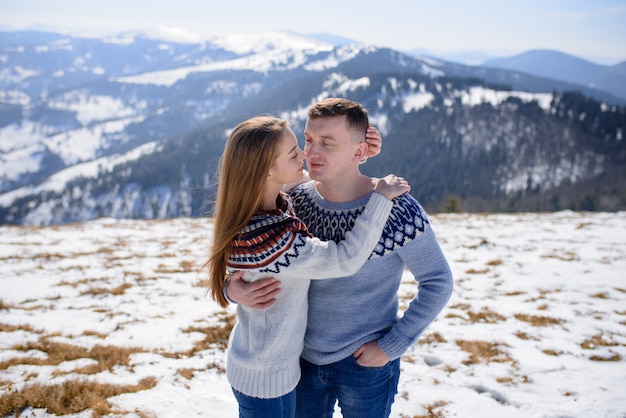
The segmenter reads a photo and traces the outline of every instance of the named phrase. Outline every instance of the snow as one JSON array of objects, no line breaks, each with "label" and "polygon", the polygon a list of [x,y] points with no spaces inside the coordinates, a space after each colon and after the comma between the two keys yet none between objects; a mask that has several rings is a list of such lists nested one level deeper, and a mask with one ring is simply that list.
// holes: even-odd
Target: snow
[{"label": "snow", "polygon": [[41,156],[45,148],[40,144],[27,144],[17,149],[12,150],[8,156],[9,157],[0,154],[0,160],[2,168],[0,170],[0,177],[4,179],[15,180],[19,178],[19,176],[25,173],[36,173],[40,168]]},{"label": "snow", "polygon": [[169,87],[181,80],[185,79],[188,75],[201,72],[206,72],[226,70],[250,70],[260,72],[267,72],[276,65],[288,62],[289,58],[294,58],[294,61],[287,65],[288,68],[296,68],[302,64],[301,59],[305,56],[300,53],[295,53],[292,57],[289,53],[282,51],[270,51],[229,60],[205,63],[203,64],[183,67],[171,70],[155,71],[132,76],[116,78],[112,80],[123,83],[140,84],[149,84]]},{"label": "snow", "polygon": [[240,55],[263,52],[276,49],[281,50],[332,50],[332,45],[304,37],[282,32],[270,32],[240,34],[234,33],[219,35],[210,38],[210,43],[215,46],[234,52]]},{"label": "snow", "polygon": [[544,162],[539,156],[532,166],[527,168],[526,172],[522,172],[512,175],[502,168],[501,178],[506,179],[500,187],[507,195],[517,191],[523,191],[527,189],[529,183],[534,187],[541,187],[544,191],[558,186],[566,180],[574,183],[582,179],[591,172],[594,177],[602,174],[603,168],[603,156],[587,152],[582,152],[574,161],[563,158],[556,163]]},{"label": "snow", "polygon": [[529,102],[536,100],[539,106],[546,111],[550,109],[553,96],[552,93],[532,93],[516,91],[500,91],[487,88],[480,86],[476,86],[464,91],[459,92],[463,105],[475,106],[484,103],[489,103],[494,106],[497,106],[510,97],[515,97],[525,102]]},{"label": "snow", "polygon": [[[82,90],[77,90],[66,94],[48,102],[49,107],[51,108],[76,112],[76,119],[84,126],[96,121],[116,119],[131,116],[136,114],[136,109],[127,106],[118,98],[101,95],[91,95],[87,92]],[[144,107],[146,103],[142,102],[136,105],[136,107]],[[95,72],[103,70],[94,69]]]},{"label": "snow", "polygon": [[30,97],[25,93],[18,90],[0,90],[0,103],[13,104],[23,106],[28,106],[31,102]]},{"label": "snow", "polygon": [[63,132],[45,139],[43,142],[49,150],[62,158],[66,165],[71,165],[86,161],[92,160],[100,150],[106,149],[108,144],[106,136],[115,133],[123,132],[126,127],[133,123],[138,123],[144,120],[145,116],[141,116],[129,117],[117,120],[89,125],[89,126]]},{"label": "snow", "polygon": [[306,64],[303,68],[308,71],[324,71],[328,69],[337,67],[341,63],[352,59],[362,53],[368,54],[373,52],[377,49],[373,46],[365,47],[357,47],[353,45],[338,48],[330,53],[328,56],[322,59]]},{"label": "snow", "polygon": [[327,96],[344,96],[359,89],[370,87],[370,77],[361,77],[357,79],[352,79],[342,74],[336,73],[331,73],[323,83],[323,94]]},{"label": "snow", "polygon": [[32,172],[37,172],[40,168],[40,164],[41,156],[45,149],[43,142],[45,138],[45,128],[39,124],[28,121],[18,124],[13,124],[0,128],[0,178],[4,179],[13,180],[17,180],[21,174]]},{"label": "snow", "polygon": [[[626,412],[626,374],[623,361],[626,354],[626,236],[626,213],[578,213],[566,211],[555,213],[483,214],[433,214],[430,219],[456,279],[452,300],[418,342],[403,356],[401,379],[392,412],[394,418],[428,414],[426,407],[443,416],[477,417],[623,417]],[[179,219],[144,221],[102,218],[91,222],[52,227],[0,227],[1,324],[33,327],[0,332],[0,360],[29,356],[46,357],[36,349],[26,353],[13,349],[16,345],[45,338],[89,348],[97,344],[143,348],[145,352],[132,355],[130,364],[86,377],[102,382],[136,384],[142,377],[156,376],[158,383],[153,389],[108,399],[128,416],[207,416],[224,418],[237,417],[237,407],[223,371],[226,353],[217,345],[189,354],[171,356],[191,349],[204,335],[183,330],[219,325],[219,315],[234,314],[234,308],[220,309],[196,283],[204,276],[198,272],[211,240],[210,219]],[[52,384],[85,376],[75,371],[92,360],[80,359],[53,366],[16,365],[0,371],[0,395],[35,382]],[[472,363],[462,341],[490,344],[501,353]],[[406,272],[399,292],[402,311],[416,287]],[[49,417],[45,411],[30,409],[21,416]],[[126,284],[125,293],[97,292],[93,289],[112,289]],[[547,324],[530,323],[523,315],[553,321]],[[185,377],[179,371],[193,368],[193,376]],[[88,411],[71,417],[91,416]]]},{"label": "snow", "polygon": [[19,65],[12,68],[15,74],[17,75],[13,76],[3,77],[4,80],[15,84],[21,83],[28,78],[36,76],[40,74],[37,71],[26,69]]},{"label": "snow", "polygon": [[346,55],[346,51],[338,51],[339,56],[333,56],[331,64],[326,61],[305,65],[309,56],[322,51],[332,51],[332,45],[327,44],[283,33],[268,32],[259,34],[232,34],[217,36],[210,40],[211,45],[235,52],[240,56],[234,59],[215,62],[205,62],[197,65],[187,66],[169,70],[151,72],[125,77],[114,78],[113,80],[121,83],[142,84],[150,84],[169,87],[193,73],[227,70],[250,70],[264,73],[272,69],[281,68],[290,69],[297,68],[304,65],[305,69],[311,70],[310,65],[331,68],[354,55]]},{"label": "snow", "polygon": [[137,160],[143,155],[154,152],[158,147],[157,143],[154,141],[142,145],[124,154],[117,154],[74,165],[58,172],[49,177],[42,183],[36,186],[30,185],[25,186],[0,195],[0,206],[9,207],[15,200],[25,196],[39,194],[45,192],[61,192],[67,187],[67,183],[78,178],[96,178],[100,173],[104,173],[112,170],[115,166],[130,161]]},{"label": "snow", "polygon": [[[0,178],[7,180],[18,180],[22,175],[39,171],[41,160],[45,152],[49,151],[61,157],[66,165],[93,160],[98,152],[108,148],[110,136],[116,134],[116,140],[125,140],[127,136],[124,132],[129,124],[142,122],[145,118],[146,101],[138,101],[129,107],[120,99],[102,95],[89,95],[86,91],[80,90],[67,93],[53,101],[48,102],[51,108],[73,112],[82,126],[77,129],[58,131],[64,128],[27,120],[0,127]],[[0,91],[0,101],[24,106],[30,104],[30,99],[26,94],[15,91]]]},{"label": "snow", "polygon": [[412,111],[418,111],[426,107],[433,102],[435,98],[433,94],[428,92],[416,92],[405,95],[403,99],[403,109],[406,114]]}]

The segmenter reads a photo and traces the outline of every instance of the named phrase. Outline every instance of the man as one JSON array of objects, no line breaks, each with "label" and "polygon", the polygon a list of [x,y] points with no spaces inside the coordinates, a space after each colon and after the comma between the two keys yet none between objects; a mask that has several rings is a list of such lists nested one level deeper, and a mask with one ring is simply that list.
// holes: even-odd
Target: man
[{"label": "man", "polygon": [[[309,290],[308,322],[301,362],[302,377],[297,388],[297,417],[332,417],[335,403],[339,404],[344,417],[373,418],[388,417],[397,390],[400,358],[425,330],[447,303],[452,291],[452,278],[448,264],[437,242],[424,211],[413,197],[407,194],[393,200],[394,206],[379,243],[367,262],[355,275],[344,278],[313,281]],[[368,201],[376,181],[360,172],[359,165],[369,150],[364,140],[368,122],[367,111],[360,104],[343,99],[330,98],[317,103],[310,108],[305,128],[305,153],[309,175],[314,180],[295,187],[290,193],[296,212],[315,236],[325,240],[341,240]],[[248,306],[262,308],[269,306],[280,290],[278,281],[272,279],[247,285],[235,276],[226,291],[230,299]],[[398,290],[406,265],[418,284],[418,291],[402,317],[398,318]]]}]

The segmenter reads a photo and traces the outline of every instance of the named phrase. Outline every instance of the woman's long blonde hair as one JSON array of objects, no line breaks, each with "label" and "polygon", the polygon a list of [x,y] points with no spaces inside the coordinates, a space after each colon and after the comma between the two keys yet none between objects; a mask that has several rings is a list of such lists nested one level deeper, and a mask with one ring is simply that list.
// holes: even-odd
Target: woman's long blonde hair
[{"label": "woman's long blonde hair", "polygon": [[229,137],[219,163],[219,181],[214,213],[214,228],[213,239],[208,260],[204,266],[209,275],[209,290],[213,299],[223,307],[227,306],[228,302],[224,296],[224,286],[226,278],[227,263],[230,255],[232,240],[248,223],[254,214],[262,205],[263,190],[269,171],[277,156],[279,139],[288,125],[287,121],[267,116],[259,116],[247,120],[236,126]]}]

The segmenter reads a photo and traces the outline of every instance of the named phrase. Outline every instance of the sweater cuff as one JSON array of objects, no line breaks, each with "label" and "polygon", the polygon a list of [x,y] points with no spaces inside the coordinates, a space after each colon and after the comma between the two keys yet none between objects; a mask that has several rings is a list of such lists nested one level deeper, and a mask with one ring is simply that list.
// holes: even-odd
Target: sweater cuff
[{"label": "sweater cuff", "polygon": [[226,300],[231,304],[238,304],[234,301],[228,296],[227,289],[230,283],[230,277],[228,277],[225,281],[223,289],[223,294]]},{"label": "sweater cuff", "polygon": [[395,333],[393,329],[380,339],[378,341],[379,346],[386,355],[392,361],[401,357],[407,350],[409,346],[402,341]]}]

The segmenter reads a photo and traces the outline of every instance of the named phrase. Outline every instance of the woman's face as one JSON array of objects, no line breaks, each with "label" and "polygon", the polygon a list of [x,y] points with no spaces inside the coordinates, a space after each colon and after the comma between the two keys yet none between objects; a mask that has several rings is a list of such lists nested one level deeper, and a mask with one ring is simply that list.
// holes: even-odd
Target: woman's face
[{"label": "woman's face", "polygon": [[281,185],[300,181],[302,177],[304,167],[303,162],[305,157],[303,152],[299,147],[297,143],[297,138],[291,129],[287,127],[284,130],[278,144],[278,154],[269,172],[270,179]]}]

